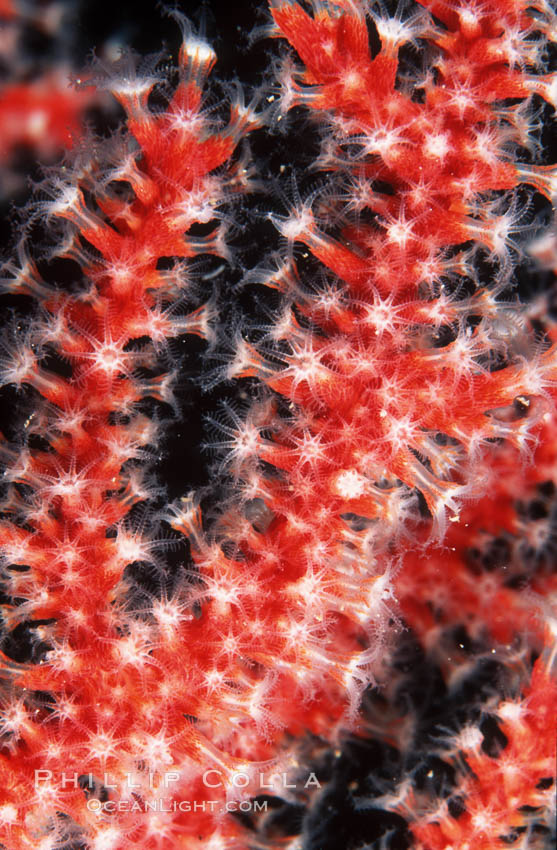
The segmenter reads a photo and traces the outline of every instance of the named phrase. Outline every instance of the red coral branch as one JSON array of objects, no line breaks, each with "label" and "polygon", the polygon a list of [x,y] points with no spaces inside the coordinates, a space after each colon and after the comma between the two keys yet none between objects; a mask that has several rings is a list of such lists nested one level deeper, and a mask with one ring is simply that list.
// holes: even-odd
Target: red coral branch
[{"label": "red coral branch", "polygon": [[[36,297],[42,312],[25,328],[14,322],[1,359],[2,382],[32,389],[37,408],[25,431],[47,443],[0,444],[9,491],[2,528],[8,627],[31,623],[41,664],[19,663],[3,655],[0,772],[0,840],[11,850],[58,847],[83,838],[93,850],[132,847],[244,847],[250,842],[226,805],[256,796],[258,773],[301,774],[295,739],[309,733],[336,741],[341,726],[357,727],[360,699],[381,669],[398,590],[404,615],[426,641],[436,623],[479,610],[495,640],[511,638],[498,617],[483,611],[487,590],[475,587],[463,562],[470,535],[483,533],[484,490],[518,459],[526,464],[536,440],[553,443],[553,404],[557,367],[551,336],[539,341],[529,309],[507,297],[531,227],[528,206],[534,191],[552,200],[555,167],[523,162],[534,91],[551,104],[554,84],[541,72],[553,18],[544,2],[425,3],[412,17],[387,17],[380,2],[369,9],[382,48],[372,56],[364,11],[358,2],[316,2],[313,16],[292,0],[272,0],[273,31],[297,51],[302,67],[284,62],[278,118],[302,104],[324,132],[318,167],[329,178],[329,190],[296,202],[287,215],[269,215],[288,246],[280,268],[253,271],[254,280],[278,291],[281,302],[259,342],[238,333],[228,345],[223,378],[256,378],[262,391],[243,417],[233,412],[219,427],[233,484],[212,527],[204,528],[198,499],[190,494],[164,511],[164,520],[189,539],[194,568],[183,568],[170,590],[156,551],[160,542],[130,512],[154,493],[142,463],[160,438],[160,427],[140,407],[147,397],[174,406],[173,375],[159,365],[165,340],[190,333],[213,341],[214,304],[185,312],[184,262],[205,252],[227,257],[222,203],[249,189],[249,174],[237,143],[265,120],[238,97],[227,126],[216,125],[203,105],[203,88],[216,54],[184,24],[175,91],[160,105],[166,81],[153,63],[142,70],[128,54],[112,69],[98,64],[98,86],[111,92],[125,110],[126,128],[107,141],[94,140],[43,187],[50,199],[36,202],[35,215],[63,230],[56,255],[76,259],[83,272],[83,291],[70,295],[41,281],[23,240],[3,290]],[[548,775],[548,706],[554,697],[548,646],[513,713],[511,699],[498,706],[510,743],[496,766],[477,753],[464,754],[475,778],[462,780],[466,817],[412,827],[424,849],[475,836],[495,848],[526,805],[546,805],[546,795],[531,789]],[[138,561],[149,565],[160,591],[134,597],[127,568]],[[429,61],[424,73],[406,80],[402,49],[421,44]],[[490,523],[514,534],[510,491],[502,490]],[[533,611],[499,586],[492,599],[498,613],[509,600],[522,628]],[[301,243],[321,266],[321,281],[308,280],[296,260]],[[535,601],[537,649],[553,620],[549,609]],[[215,221],[207,236],[195,236],[194,226]],[[536,589],[548,594],[552,582],[538,575]],[[450,571],[450,581],[439,580],[437,563]],[[66,368],[52,368],[52,351]]]}]

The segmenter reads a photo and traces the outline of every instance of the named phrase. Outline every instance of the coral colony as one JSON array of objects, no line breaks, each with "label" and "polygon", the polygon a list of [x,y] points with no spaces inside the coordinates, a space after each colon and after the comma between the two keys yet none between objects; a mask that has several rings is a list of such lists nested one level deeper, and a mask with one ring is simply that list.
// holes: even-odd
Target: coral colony
[{"label": "coral colony", "polygon": [[[356,0],[271,0],[265,29],[274,70],[254,100],[230,85],[227,120],[205,98],[216,52],[175,9],[172,14],[184,37],[174,68],[164,56],[140,61],[129,51],[114,65],[96,60],[87,82],[116,99],[124,117],[112,134],[88,135],[62,165],[50,170],[29,207],[1,284],[7,302],[36,305],[8,316],[2,343],[1,384],[23,415],[0,443],[4,467],[1,529],[4,640],[1,657],[0,846],[3,850],[210,848],[420,848],[424,850],[524,850],[551,846],[554,832],[555,586],[557,332],[552,313],[551,274],[557,262],[552,213],[557,181],[549,142],[554,128],[556,14],[546,0],[434,0],[396,5]],[[198,337],[201,386],[240,395],[209,415],[205,437],[216,457],[209,489],[197,494],[184,480],[181,497],[168,504],[152,466],[172,416],[184,415],[174,391],[191,379],[181,374],[176,341],[192,345]],[[293,178],[278,203],[272,182],[263,186],[245,137],[267,134],[267,146],[278,145],[289,120],[319,140],[312,191],[302,192],[292,151]],[[281,249],[245,267],[243,283],[217,298],[212,289],[234,261],[235,216],[255,193],[258,215],[280,235]],[[265,320],[241,316],[245,287],[256,293]],[[63,286],[51,270],[66,265],[78,270],[78,282]],[[164,546],[187,539],[183,559],[165,558]],[[13,652],[15,636],[27,635],[28,657]],[[204,275],[204,254],[223,258]],[[32,245],[39,224],[50,247]]]}]

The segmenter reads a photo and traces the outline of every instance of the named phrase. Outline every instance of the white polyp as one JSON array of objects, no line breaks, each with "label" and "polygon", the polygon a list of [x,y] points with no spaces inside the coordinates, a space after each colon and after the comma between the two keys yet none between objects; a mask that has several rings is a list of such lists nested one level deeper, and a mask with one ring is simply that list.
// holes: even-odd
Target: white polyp
[{"label": "white polyp", "polygon": [[341,498],[348,499],[353,499],[361,497],[365,493],[367,482],[363,476],[354,469],[343,470],[337,475],[334,486],[335,491]]}]

